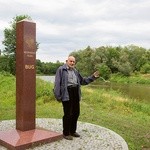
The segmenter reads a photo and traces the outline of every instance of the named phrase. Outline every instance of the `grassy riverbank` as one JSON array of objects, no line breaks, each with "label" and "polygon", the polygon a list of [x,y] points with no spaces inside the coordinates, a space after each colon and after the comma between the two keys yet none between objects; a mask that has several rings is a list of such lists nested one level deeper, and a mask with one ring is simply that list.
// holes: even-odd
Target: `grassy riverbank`
[{"label": "grassy riverbank", "polygon": [[[83,86],[82,89],[81,113],[79,120],[81,121],[88,122],[102,126],[110,129],[114,131],[123,137],[126,141],[129,147],[129,150],[140,150],[143,148],[150,148],[150,107],[149,103],[145,103],[141,101],[137,101],[124,96],[120,93],[113,91],[114,90],[107,91],[100,89],[93,89],[89,86]],[[61,103],[57,102],[54,98],[52,90],[54,84],[47,83],[38,79],[37,81],[36,108],[36,118],[61,118],[63,113]],[[15,77],[8,75],[6,76],[0,75],[0,120],[16,119],[15,118]]]},{"label": "grassy riverbank", "polygon": [[150,84],[150,74],[135,74],[131,76],[127,77],[126,77],[122,75],[116,74],[112,74],[110,80],[111,82],[120,83],[126,84],[130,83],[137,84]]}]

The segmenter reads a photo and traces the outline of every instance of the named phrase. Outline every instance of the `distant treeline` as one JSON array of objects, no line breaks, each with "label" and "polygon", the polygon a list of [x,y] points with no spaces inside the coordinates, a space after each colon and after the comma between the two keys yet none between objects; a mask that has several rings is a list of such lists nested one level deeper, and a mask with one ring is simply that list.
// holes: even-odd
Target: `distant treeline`
[{"label": "distant treeline", "polygon": [[[46,75],[53,75],[55,74],[58,67],[63,64],[64,63],[62,63],[58,61],[56,63],[50,62],[41,62],[38,58],[36,61],[36,72],[37,74]],[[7,72],[11,74],[15,75],[15,67],[14,63],[15,65],[14,61],[16,61],[12,59],[11,56],[6,56],[2,55],[4,56],[0,56],[0,72]]]},{"label": "distant treeline", "polygon": [[108,79],[109,78],[111,74],[117,73],[125,76],[129,76],[134,73],[141,73],[145,74],[150,73],[150,49],[147,49],[133,45],[128,45],[130,46],[125,46],[123,47],[119,46],[115,47],[109,46],[103,46],[96,48],[92,48],[89,46],[85,49],[72,52],[71,55],[75,55],[77,63],[76,66],[80,71],[83,75],[88,75],[92,73],[96,70],[99,70],[102,77],[106,79]]},{"label": "distant treeline", "polygon": [[[141,73],[145,74],[150,73],[150,50],[145,48],[132,45],[128,45],[130,46],[121,47],[121,46],[116,47],[108,46],[103,46],[96,48],[92,48],[89,46],[86,48],[82,50],[73,51],[73,52],[69,54],[75,56],[76,60],[76,68],[80,71],[82,75],[86,75],[86,76],[92,73],[96,70],[99,70],[102,77],[106,79],[109,79],[110,75],[114,73],[123,74],[121,75],[129,76],[133,73]],[[57,61],[56,63],[50,62],[41,62],[40,60],[36,60],[36,70],[37,74],[51,75],[55,74],[58,67],[64,63]],[[5,71],[14,74],[14,67],[15,67],[12,62],[13,59],[9,56],[0,55],[0,71]]]},{"label": "distant treeline", "polygon": [[62,63],[58,61],[56,63],[50,62],[41,62],[40,60],[36,60],[36,73],[39,74],[50,75],[54,75],[56,72],[57,68],[63,64],[64,63]]}]

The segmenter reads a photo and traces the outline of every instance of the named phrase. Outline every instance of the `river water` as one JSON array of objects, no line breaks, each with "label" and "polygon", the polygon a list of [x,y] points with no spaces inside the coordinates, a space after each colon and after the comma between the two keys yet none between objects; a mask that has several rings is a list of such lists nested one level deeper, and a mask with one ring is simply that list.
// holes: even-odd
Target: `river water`
[{"label": "river water", "polygon": [[[131,98],[136,99],[140,101],[150,102],[150,85],[136,84],[126,84],[110,83],[102,83],[97,85],[93,84],[90,84],[91,87],[96,88],[102,88],[107,90],[111,89],[119,91],[128,96]],[[46,81],[54,83],[55,77],[56,76],[37,76],[40,78],[44,80],[45,81]]]},{"label": "river water", "polygon": [[127,84],[111,83],[102,83],[99,85],[93,85],[92,83],[91,87],[102,88],[107,90],[112,89],[116,91],[119,91],[125,95],[129,96],[129,97],[137,100],[140,101],[150,102],[150,87],[149,85],[137,84]]},{"label": "river water", "polygon": [[52,82],[53,84],[55,80],[55,76],[36,76],[39,78],[45,81]]}]

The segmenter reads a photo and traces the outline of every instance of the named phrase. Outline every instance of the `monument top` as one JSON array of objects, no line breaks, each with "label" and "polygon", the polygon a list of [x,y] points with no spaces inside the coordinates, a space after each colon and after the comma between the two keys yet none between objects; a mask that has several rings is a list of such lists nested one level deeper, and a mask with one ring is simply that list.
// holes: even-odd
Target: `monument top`
[{"label": "monument top", "polygon": [[19,21],[16,23],[24,22],[28,22],[35,23],[33,21],[26,18],[24,19]]}]

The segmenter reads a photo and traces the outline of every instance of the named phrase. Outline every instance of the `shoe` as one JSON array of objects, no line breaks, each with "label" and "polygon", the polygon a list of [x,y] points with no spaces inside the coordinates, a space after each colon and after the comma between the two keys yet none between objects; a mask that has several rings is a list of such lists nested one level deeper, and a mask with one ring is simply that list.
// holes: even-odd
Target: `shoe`
[{"label": "shoe", "polygon": [[76,137],[80,137],[80,135],[76,132],[74,133],[72,133],[71,136]]},{"label": "shoe", "polygon": [[73,137],[70,135],[67,136],[63,135],[64,138],[68,140],[73,140]]}]

